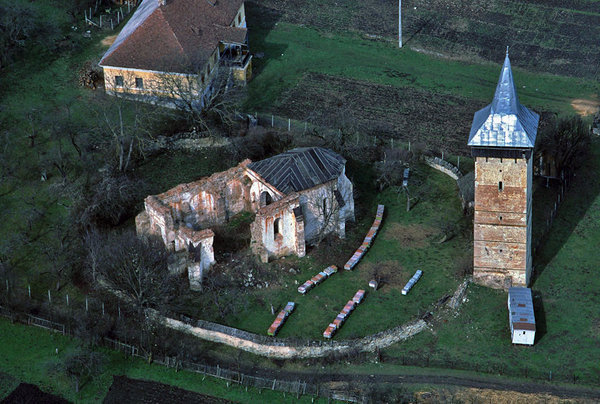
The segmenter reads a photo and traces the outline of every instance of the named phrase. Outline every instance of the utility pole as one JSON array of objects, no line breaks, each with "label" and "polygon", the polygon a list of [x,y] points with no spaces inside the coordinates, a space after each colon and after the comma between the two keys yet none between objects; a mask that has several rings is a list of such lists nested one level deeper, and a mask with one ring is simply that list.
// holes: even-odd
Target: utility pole
[{"label": "utility pole", "polygon": [[401,13],[401,0],[399,0],[398,10],[399,12],[398,26],[399,24],[398,32],[399,44],[399,48],[402,48],[402,32]]}]

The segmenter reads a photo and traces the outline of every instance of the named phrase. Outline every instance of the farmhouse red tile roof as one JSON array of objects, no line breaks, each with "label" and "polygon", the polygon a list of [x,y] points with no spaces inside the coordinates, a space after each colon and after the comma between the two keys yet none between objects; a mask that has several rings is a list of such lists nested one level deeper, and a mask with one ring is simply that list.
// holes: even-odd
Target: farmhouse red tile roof
[{"label": "farmhouse red tile roof", "polygon": [[105,66],[185,73],[195,73],[207,63],[209,58],[220,42],[235,43],[244,43],[248,29],[230,26],[244,0],[217,0],[212,3],[207,0],[167,0],[166,5],[156,7],[153,3],[159,0],[144,0],[136,12],[141,14],[137,17],[134,15],[116,39],[115,43],[106,53],[99,64]]}]

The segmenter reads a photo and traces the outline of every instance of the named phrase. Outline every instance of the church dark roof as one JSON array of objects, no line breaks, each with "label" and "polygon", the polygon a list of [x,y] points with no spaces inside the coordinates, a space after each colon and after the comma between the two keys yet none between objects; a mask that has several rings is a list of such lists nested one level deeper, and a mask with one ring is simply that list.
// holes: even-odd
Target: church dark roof
[{"label": "church dark roof", "polygon": [[269,183],[284,194],[305,190],[337,178],[343,173],[346,160],[338,154],[328,149],[316,147],[297,148],[264,160],[249,164],[248,168],[257,173]]},{"label": "church dark roof", "polygon": [[539,115],[520,104],[513,78],[508,52],[505,59],[492,103],[475,113],[468,142],[468,146],[525,148],[534,148],[539,119]]}]

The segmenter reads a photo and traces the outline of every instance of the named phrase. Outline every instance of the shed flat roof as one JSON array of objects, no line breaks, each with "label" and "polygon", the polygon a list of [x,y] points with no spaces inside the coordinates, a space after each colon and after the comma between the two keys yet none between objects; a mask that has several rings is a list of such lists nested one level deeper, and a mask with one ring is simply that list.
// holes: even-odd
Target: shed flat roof
[{"label": "shed flat roof", "polygon": [[516,287],[511,287],[509,290],[508,301],[510,322],[512,323],[513,329],[524,330],[530,330],[535,331],[535,319],[534,312],[531,289],[530,288]]}]

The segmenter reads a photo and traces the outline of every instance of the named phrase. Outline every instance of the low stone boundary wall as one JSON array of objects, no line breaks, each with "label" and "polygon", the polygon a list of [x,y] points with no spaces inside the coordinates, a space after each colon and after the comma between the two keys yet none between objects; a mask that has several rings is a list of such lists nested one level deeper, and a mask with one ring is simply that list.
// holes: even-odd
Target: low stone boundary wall
[{"label": "low stone boundary wall", "polygon": [[[258,355],[278,359],[307,358],[322,357],[338,353],[345,353],[353,351],[370,352],[387,347],[393,344],[407,339],[419,333],[427,327],[427,321],[419,319],[391,329],[359,339],[340,341],[303,341],[295,342],[285,339],[279,339],[255,334],[223,325],[201,320],[194,325],[175,319],[160,315],[158,311],[149,309],[148,313],[152,318],[168,327],[208,341],[220,343]],[[457,288],[452,297],[442,299],[449,308],[456,309],[461,303],[470,280],[468,278]],[[442,305],[438,305],[434,310],[439,309]]]},{"label": "low stone boundary wall", "polygon": [[213,329],[190,325],[178,320],[158,315],[158,313],[153,313],[153,317],[168,327],[208,341],[220,343],[255,354],[272,358],[281,359],[304,358],[321,357],[336,353],[342,353],[354,350],[365,351],[373,351],[379,348],[383,348],[408,338],[416,334],[426,328],[426,322],[420,319],[410,323],[357,340],[322,342],[312,342],[304,344],[296,344],[276,340],[263,342],[261,336],[230,328],[233,332],[233,336],[223,330],[218,331]]},{"label": "low stone boundary wall", "polygon": [[437,157],[429,157],[425,156],[424,159],[425,163],[431,167],[449,176],[455,180],[457,180],[463,176],[459,169],[450,163]]}]

